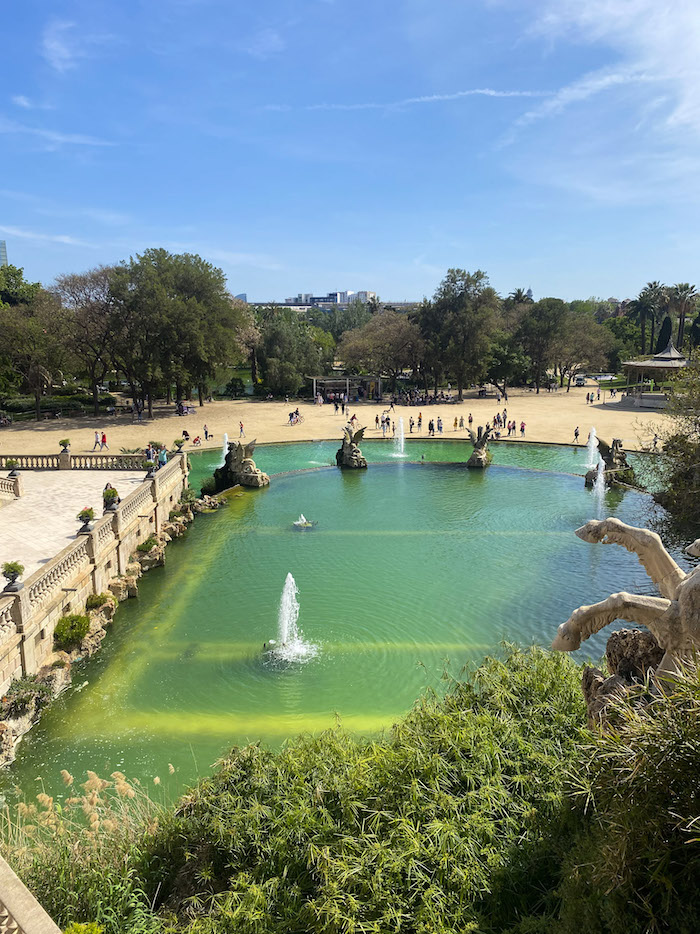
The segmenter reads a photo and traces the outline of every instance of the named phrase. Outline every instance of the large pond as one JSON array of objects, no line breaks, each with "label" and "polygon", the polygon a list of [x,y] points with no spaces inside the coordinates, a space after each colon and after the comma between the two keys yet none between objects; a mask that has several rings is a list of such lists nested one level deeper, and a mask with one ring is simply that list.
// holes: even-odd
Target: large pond
[{"label": "large pond", "polygon": [[[471,447],[463,443],[411,442],[404,458],[395,457],[391,443],[367,442],[362,447],[372,464],[368,471],[346,472],[323,466],[332,461],[337,443],[264,446],[256,450],[257,465],[275,476],[269,489],[236,493],[223,510],[198,518],[184,539],[169,546],[166,566],[143,577],[139,598],[122,605],[100,653],[74,672],[74,681],[20,745],[18,760],[4,780],[31,790],[42,781],[49,792],[61,792],[60,768],[79,776],[90,768],[104,775],[118,769],[146,783],[159,775],[164,792],[171,796],[202,773],[230,746],[256,740],[275,746],[300,732],[328,727],[339,718],[348,728],[369,733],[393,724],[426,688],[440,689],[445,668],[457,675],[463,666],[497,650],[501,640],[549,645],[558,625],[580,604],[594,602],[621,588],[642,593],[654,592],[636,558],[621,549],[586,545],[572,531],[593,516],[614,515],[635,525],[647,522],[651,500],[641,494],[608,492],[602,502],[583,486],[585,451],[553,446],[495,445],[495,466],[481,473],[463,467]],[[318,648],[315,657],[285,666],[263,652],[263,642],[276,637],[279,600],[288,572],[297,580],[303,637]],[[192,486],[212,471],[219,454],[192,456]],[[576,655],[597,658],[603,653],[604,636],[598,636]],[[310,531],[296,532],[291,525],[301,511],[319,525]]]}]

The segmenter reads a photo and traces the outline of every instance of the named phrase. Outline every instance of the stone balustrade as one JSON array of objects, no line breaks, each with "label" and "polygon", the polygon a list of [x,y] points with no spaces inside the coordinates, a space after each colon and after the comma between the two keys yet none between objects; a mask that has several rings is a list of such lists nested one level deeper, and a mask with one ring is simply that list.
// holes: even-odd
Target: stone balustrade
[{"label": "stone balustrade", "polygon": [[2,857],[0,857],[0,934],[61,934],[60,930],[43,908]]},{"label": "stone balustrade", "polygon": [[130,470],[146,469],[145,465],[146,459],[144,454],[113,454],[88,454],[70,455],[70,469],[99,470],[117,470],[121,469]]},{"label": "stone balustrade", "polygon": [[19,469],[59,469],[60,465],[60,454],[31,454],[27,455],[9,454],[0,454],[0,468],[5,468],[10,469],[7,464],[8,461],[17,461],[16,467]]},{"label": "stone balustrade", "polygon": [[91,531],[81,534],[50,561],[25,580],[22,589],[18,593],[0,592],[0,692],[5,691],[13,678],[19,675],[34,674],[53,650],[53,629],[61,616],[71,612],[81,612],[89,595],[103,592],[112,578],[125,573],[129,560],[139,543],[160,530],[187,484],[188,465],[186,455],[180,454],[159,470],[153,480],[145,480],[111,512],[95,522]]},{"label": "stone balustrade", "polygon": [[22,485],[21,478],[19,475],[15,477],[0,477],[0,496],[8,500],[20,497],[22,494]]}]

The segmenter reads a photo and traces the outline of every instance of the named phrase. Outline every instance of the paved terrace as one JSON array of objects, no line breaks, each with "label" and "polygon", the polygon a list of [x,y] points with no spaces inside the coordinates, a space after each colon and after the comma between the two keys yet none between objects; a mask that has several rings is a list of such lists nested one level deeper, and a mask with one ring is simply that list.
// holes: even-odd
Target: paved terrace
[{"label": "paved terrace", "polygon": [[[21,470],[23,494],[19,499],[2,505],[0,509],[0,564],[6,561],[17,560],[26,567],[22,578],[27,578],[77,538],[78,522],[75,517],[83,506],[92,506],[98,519],[102,514],[102,491],[107,483],[116,488],[123,501],[145,478],[145,470],[136,471],[122,470]],[[4,581],[0,580],[0,590]]]}]

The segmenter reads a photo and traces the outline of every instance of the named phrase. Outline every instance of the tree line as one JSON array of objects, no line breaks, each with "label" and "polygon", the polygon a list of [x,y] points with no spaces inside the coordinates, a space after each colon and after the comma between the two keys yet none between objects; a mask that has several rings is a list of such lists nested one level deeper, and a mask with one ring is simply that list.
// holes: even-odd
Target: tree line
[{"label": "tree line", "polygon": [[118,264],[59,276],[49,288],[25,280],[22,270],[12,266],[0,268],[0,331],[5,338],[0,347],[0,396],[20,392],[33,396],[38,417],[43,397],[59,382],[73,377],[88,385],[96,413],[102,384],[114,373],[127,387],[132,398],[151,412],[155,398],[187,399],[195,388],[202,404],[225,367],[249,364],[255,391],[277,395],[298,393],[309,376],[328,374],[337,363],[347,372],[387,376],[394,392],[402,374],[428,393],[449,381],[455,384],[459,398],[470,385],[491,382],[505,392],[509,386],[531,384],[538,391],[553,380],[568,389],[577,373],[603,370],[618,372],[623,359],[664,349],[674,333],[677,345],[691,353],[700,341],[697,289],[686,282],[668,288],[657,281],[647,283],[634,300],[622,305],[597,299],[567,301],[551,296],[534,301],[522,288],[500,297],[484,272],[450,268],[430,299],[426,298],[409,311],[399,311],[376,300],[327,311],[315,308],[301,314],[283,306],[253,307],[231,297],[223,272],[198,256],[152,249]]}]

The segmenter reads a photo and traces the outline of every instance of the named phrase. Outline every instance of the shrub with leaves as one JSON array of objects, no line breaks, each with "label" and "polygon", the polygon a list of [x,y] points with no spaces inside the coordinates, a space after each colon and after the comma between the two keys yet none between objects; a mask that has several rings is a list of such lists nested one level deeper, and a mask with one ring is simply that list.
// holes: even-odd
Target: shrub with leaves
[{"label": "shrub with leaves", "polygon": [[142,554],[150,552],[158,544],[158,540],[155,535],[151,534],[142,542],[136,547],[136,551]]},{"label": "shrub with leaves", "polygon": [[70,651],[78,646],[87,634],[89,630],[90,623],[87,615],[75,614],[70,614],[60,618],[55,627],[54,632],[54,643],[57,648],[66,651]]},{"label": "shrub with leaves", "polygon": [[208,477],[203,480],[201,486],[201,496],[210,495],[214,495],[216,492],[216,482],[213,477]]},{"label": "shrub with leaves", "polygon": [[25,567],[20,562],[14,561],[10,561],[2,563],[2,575],[8,580],[12,581],[19,577],[24,573]]},{"label": "shrub with leaves", "polygon": [[180,499],[180,503],[184,505],[191,505],[197,500],[197,495],[194,489],[188,487],[183,490]]},{"label": "shrub with leaves", "polygon": [[115,600],[114,596],[110,593],[101,593],[99,594],[92,594],[88,596],[85,607],[86,611],[98,609],[108,603],[113,604]]},{"label": "shrub with leaves", "polygon": [[51,687],[44,682],[37,681],[36,675],[28,675],[22,678],[12,681],[5,695],[2,699],[2,719],[6,719],[21,716],[29,710],[33,702],[37,702],[38,707],[43,706],[51,697]]}]

